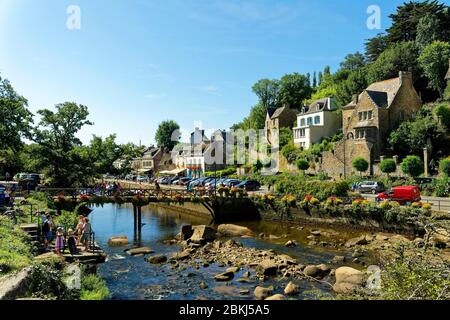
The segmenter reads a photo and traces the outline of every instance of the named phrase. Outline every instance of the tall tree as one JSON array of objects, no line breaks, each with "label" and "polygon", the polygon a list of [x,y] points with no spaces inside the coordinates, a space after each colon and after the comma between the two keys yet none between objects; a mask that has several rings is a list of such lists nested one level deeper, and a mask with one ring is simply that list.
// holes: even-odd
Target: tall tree
[{"label": "tall tree", "polygon": [[450,49],[450,45],[448,42],[436,41],[424,48],[418,60],[419,60],[420,66],[423,68],[425,76],[429,79],[428,88],[438,91],[442,98],[447,84],[444,78],[449,68]]},{"label": "tall tree", "polygon": [[353,54],[349,54],[345,57],[344,61],[340,63],[341,70],[342,69],[352,71],[362,68],[366,65],[365,56],[358,51],[357,52]]},{"label": "tall tree", "polygon": [[323,76],[322,72],[319,72],[318,75],[318,85],[320,85],[323,81]]},{"label": "tall tree", "polygon": [[280,85],[278,80],[262,79],[253,85],[252,89],[254,93],[258,96],[260,102],[266,109],[276,107],[278,103],[278,96]]},{"label": "tall tree", "polygon": [[94,135],[92,139],[88,148],[89,150],[89,155],[94,168],[96,174],[114,173],[115,171],[113,164],[121,155],[122,151],[120,147],[116,142],[116,134],[112,134],[104,139],[101,137]]},{"label": "tall tree", "polygon": [[296,73],[292,74],[288,74],[282,77],[280,81],[279,101],[282,105],[286,103],[292,108],[300,108],[302,105],[304,100],[308,99],[311,95],[313,89],[309,86],[307,76]]},{"label": "tall tree", "polygon": [[417,33],[416,42],[418,46],[422,51],[425,47],[435,41],[441,40],[440,22],[434,15],[428,14],[426,16],[420,19],[417,28]]},{"label": "tall tree", "polygon": [[392,20],[392,25],[388,30],[388,39],[391,44],[403,41],[415,41],[417,36],[417,28],[421,19],[428,15],[433,15],[439,20],[440,28],[445,34],[442,34],[443,38],[441,39],[448,39],[449,31],[450,15],[448,9],[450,7],[440,3],[436,0],[431,1],[427,0],[428,1],[411,1],[398,7],[396,13],[389,15]]},{"label": "tall tree", "polygon": [[317,76],[316,72],[314,72],[313,77],[313,82],[312,86],[313,88],[317,87]]},{"label": "tall tree", "polygon": [[366,73],[365,69],[359,69],[350,73],[347,79],[343,81],[337,86],[336,95],[339,105],[345,105],[351,102],[353,95],[360,94],[368,85],[366,77]]},{"label": "tall tree", "polygon": [[76,135],[84,126],[93,124],[88,120],[88,107],[71,102],[56,105],[56,112],[46,109],[39,110],[38,113],[42,118],[34,133],[34,140],[39,146],[39,152],[44,164],[44,173],[47,175],[49,184],[58,187],[69,187],[83,184],[89,179],[92,172],[87,150],[83,149],[81,142]]},{"label": "tall tree", "polygon": [[387,35],[383,33],[379,33],[378,35],[372,38],[367,40],[365,44],[365,55],[368,62],[368,63],[372,63],[376,61],[381,54],[382,53],[388,48],[388,37]]},{"label": "tall tree", "polygon": [[160,123],[156,132],[155,139],[157,143],[158,147],[164,148],[168,150],[172,150],[175,145],[178,144],[179,139],[180,139],[179,135],[179,131],[180,127],[175,121],[171,120],[167,120]]},{"label": "tall tree", "polygon": [[0,150],[5,150],[10,149],[14,152],[20,150],[23,144],[22,142],[22,138],[30,138],[31,125],[33,121],[31,112],[28,109],[27,100],[23,97],[16,93],[9,81],[0,77]]}]

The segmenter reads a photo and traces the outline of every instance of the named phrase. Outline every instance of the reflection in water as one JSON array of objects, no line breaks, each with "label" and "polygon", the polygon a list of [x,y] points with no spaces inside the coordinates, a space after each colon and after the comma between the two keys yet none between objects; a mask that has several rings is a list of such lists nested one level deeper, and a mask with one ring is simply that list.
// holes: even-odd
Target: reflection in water
[{"label": "reflection in water", "polygon": [[[91,221],[98,241],[108,254],[108,261],[98,267],[99,275],[105,279],[113,295],[113,299],[251,299],[253,295],[241,296],[238,290],[232,288],[247,289],[252,293],[256,285],[266,286],[273,284],[280,293],[287,282],[275,282],[267,281],[263,283],[253,282],[241,284],[233,282],[233,287],[226,291],[221,284],[214,283],[213,276],[225,270],[214,264],[203,269],[188,268],[181,272],[177,269],[173,271],[170,264],[160,266],[152,265],[146,262],[144,257],[130,257],[124,251],[128,247],[108,247],[107,242],[110,237],[123,235],[132,240],[134,236],[133,231],[133,209],[131,204],[117,205],[107,204],[103,206],[96,206],[91,214]],[[318,250],[304,245],[308,231],[304,230],[299,230],[298,226],[286,225],[270,222],[251,222],[244,224],[257,233],[263,232],[281,237],[279,240],[265,241],[255,238],[237,240],[246,246],[264,249],[273,249],[280,253],[285,253],[297,258],[304,264],[315,264],[329,261],[338,251],[322,249]],[[130,245],[148,246],[154,250],[156,254],[165,254],[169,255],[181,249],[177,246],[164,244],[164,240],[174,239],[183,224],[189,224],[196,225],[209,223],[209,219],[181,214],[177,212],[152,206],[142,208],[142,241]],[[299,281],[305,292],[311,289],[327,289],[319,284],[304,281]],[[282,244],[286,242],[286,238],[299,241],[299,246],[295,248],[287,248]],[[204,282],[208,285],[208,289],[199,289],[200,282]],[[308,297],[307,292],[300,297]],[[235,278],[239,278],[241,274],[237,274]]]}]

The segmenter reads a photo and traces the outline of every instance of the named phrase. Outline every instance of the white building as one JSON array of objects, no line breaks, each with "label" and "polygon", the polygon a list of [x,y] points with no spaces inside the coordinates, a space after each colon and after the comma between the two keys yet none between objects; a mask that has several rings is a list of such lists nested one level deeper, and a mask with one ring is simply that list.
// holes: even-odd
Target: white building
[{"label": "white building", "polygon": [[311,105],[303,107],[301,111],[297,116],[297,126],[293,129],[294,139],[294,143],[298,146],[307,149],[313,144],[320,143],[323,138],[332,136],[338,131],[341,126],[339,116],[336,112],[336,105],[334,99],[330,98],[325,98],[313,102]]}]

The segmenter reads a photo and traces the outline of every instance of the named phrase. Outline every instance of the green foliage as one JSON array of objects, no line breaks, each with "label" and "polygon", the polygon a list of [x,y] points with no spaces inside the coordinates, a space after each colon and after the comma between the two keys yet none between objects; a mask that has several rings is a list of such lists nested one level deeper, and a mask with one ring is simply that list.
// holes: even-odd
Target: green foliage
[{"label": "green foliage", "polygon": [[369,165],[368,161],[361,157],[358,157],[354,159],[353,158],[352,165],[355,169],[361,173],[367,171],[369,166]]},{"label": "green foliage", "polygon": [[93,124],[87,118],[89,114],[86,106],[76,104],[76,103],[67,102],[65,103],[56,105],[56,112],[47,109],[39,110],[38,113],[41,117],[39,125],[35,130],[34,141],[39,144],[39,152],[44,168],[44,172],[49,179],[48,182],[51,186],[66,187],[70,187],[83,184],[89,176],[89,158],[85,148],[81,147],[81,142],[76,135],[83,126]]},{"label": "green foliage", "polygon": [[441,39],[440,23],[436,16],[428,14],[420,19],[417,28],[417,33],[416,42],[421,49],[425,48],[428,45],[433,42]]},{"label": "green foliage", "polygon": [[354,71],[363,68],[366,64],[366,60],[363,54],[361,54],[358,50],[356,53],[352,54],[348,54],[340,64],[341,69],[349,70],[350,71]]},{"label": "green foliage", "polygon": [[43,298],[47,299],[52,298],[59,300],[69,300],[75,298],[63,281],[64,273],[62,266],[55,265],[54,263],[39,263],[32,266],[30,281],[28,288],[29,294],[35,297]]},{"label": "green foliage", "polygon": [[379,33],[374,37],[366,41],[365,46],[365,52],[366,58],[369,63],[372,63],[376,61],[381,54],[382,53],[388,48],[388,37],[387,35],[383,33]]},{"label": "green foliage", "polygon": [[418,60],[420,62],[420,66],[423,68],[425,76],[429,79],[428,87],[439,92],[440,96],[444,98],[444,92],[447,84],[445,79],[444,79],[449,67],[450,47],[449,42],[435,41],[424,48]]},{"label": "green foliage", "polygon": [[447,175],[445,176],[450,176],[450,159],[448,158],[440,161],[439,165],[440,173]]},{"label": "green foliage", "polygon": [[59,227],[59,226],[67,229],[72,228],[73,230],[76,226],[78,221],[78,215],[76,212],[66,211],[62,211],[61,215],[57,216],[54,220],[55,225]]},{"label": "green foliage", "polygon": [[252,91],[258,96],[260,104],[264,107],[264,112],[269,108],[277,107],[278,103],[278,99],[280,84],[278,80],[261,79],[256,83],[252,86]]},{"label": "green foliage", "polygon": [[167,150],[172,150],[173,148],[178,142],[180,138],[178,129],[180,129],[179,125],[175,121],[171,120],[167,120],[160,123],[156,132],[155,139],[159,147],[169,149]]},{"label": "green foliage", "polygon": [[354,95],[358,95],[368,86],[366,75],[366,68],[362,69],[359,69],[351,72],[346,80],[340,82],[338,86],[337,85],[336,95],[339,105],[346,105],[351,102]]},{"label": "green foliage", "polygon": [[296,164],[297,164],[298,169],[304,171],[309,169],[310,165],[309,161],[305,159],[299,159]]},{"label": "green foliage", "polygon": [[304,100],[308,99],[311,96],[312,90],[309,79],[305,76],[297,73],[287,74],[281,78],[280,83],[279,97],[278,99],[280,104],[288,104],[292,108],[298,107],[303,105]]},{"label": "green foliage", "polygon": [[446,300],[450,299],[450,273],[449,275],[450,266],[445,261],[438,261],[434,263],[430,263],[430,259],[436,260],[422,253],[418,254],[417,250],[413,250],[409,253],[404,246],[394,249],[394,257],[390,256],[380,259],[383,261],[382,272],[382,293],[381,297],[386,300]]},{"label": "green foliage", "polygon": [[82,278],[80,298],[82,300],[105,300],[111,297],[111,294],[104,280],[95,275],[89,275]]},{"label": "green foliage", "polygon": [[448,104],[439,104],[434,110],[435,114],[442,123],[445,127],[446,125],[447,130],[450,130],[450,105]]},{"label": "green foliage", "polygon": [[445,175],[445,176],[435,179],[433,187],[435,195],[435,196],[440,197],[448,197],[450,194],[450,179],[448,175]]},{"label": "green foliage", "polygon": [[397,167],[395,161],[392,159],[384,159],[384,160],[380,162],[379,167],[381,171],[382,172],[388,174],[393,173],[396,171]]},{"label": "green foliage", "polygon": [[419,114],[412,120],[402,122],[399,127],[390,133],[389,141],[394,151],[404,155],[412,153],[418,154],[423,152],[423,148],[427,146],[430,142],[434,151],[445,149],[445,133],[446,129],[437,120],[432,114],[428,113],[423,114]]},{"label": "green foliage", "polygon": [[116,134],[112,134],[104,139],[101,137],[94,135],[92,139],[88,148],[88,153],[95,173],[98,174],[114,173],[115,171],[113,164],[121,155],[122,151],[120,147],[116,142]]},{"label": "green foliage", "polygon": [[387,49],[382,53],[380,55],[375,62],[368,67],[367,74],[367,81],[370,83],[381,81],[392,78],[398,77],[399,72],[411,70],[413,77],[417,78],[422,73],[418,63],[419,51],[415,43],[416,42],[403,42],[394,44]]},{"label": "green foliage", "polygon": [[27,235],[11,220],[5,216],[0,216],[0,275],[19,270],[27,266],[31,263],[31,251]]},{"label": "green foliage", "polygon": [[291,142],[293,141],[293,133],[292,129],[288,127],[284,127],[279,130],[279,148],[282,148],[287,145]]},{"label": "green foliage", "polygon": [[213,172],[206,172],[205,175],[207,177],[214,177],[216,174],[218,178],[219,177],[228,177],[228,176],[236,174],[237,170],[236,167],[228,167],[228,168],[221,170],[216,171],[218,172],[211,171]]},{"label": "green foliage", "polygon": [[422,160],[417,156],[408,156],[402,161],[401,166],[402,171],[406,174],[412,177],[416,177],[421,175],[424,171],[424,165]]},{"label": "green foliage", "polygon": [[447,81],[447,85],[445,90],[444,93],[444,98],[446,101],[450,101],[450,81]]}]

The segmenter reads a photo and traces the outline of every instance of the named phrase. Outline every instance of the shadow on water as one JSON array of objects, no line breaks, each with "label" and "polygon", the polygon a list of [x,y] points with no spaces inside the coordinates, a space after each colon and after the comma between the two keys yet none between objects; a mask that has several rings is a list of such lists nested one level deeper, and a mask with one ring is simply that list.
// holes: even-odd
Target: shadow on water
[{"label": "shadow on water", "polygon": [[[126,247],[109,247],[107,243],[110,237],[122,235],[126,236],[132,241],[134,237],[133,230],[133,212],[132,205],[128,204],[120,205],[107,204],[103,206],[94,207],[90,218],[99,244],[104,248],[108,255],[107,262],[98,266],[98,273],[106,282],[113,295],[113,299],[125,300],[130,299],[136,300],[147,299],[168,299],[172,300],[185,299],[249,299],[253,298],[252,292],[257,285],[269,286],[274,285],[275,293],[280,293],[288,281],[267,281],[263,283],[258,281],[240,284],[235,281],[228,283],[218,283],[213,280],[214,275],[224,271],[224,268],[213,264],[206,268],[197,269],[189,267],[182,271],[172,269],[170,264],[158,266],[149,264],[142,256],[131,257],[123,251],[134,246],[148,246],[158,254],[164,254],[169,255],[181,249],[176,245],[169,245],[163,241],[174,238],[183,224],[209,224],[209,220],[188,215],[181,214],[177,212],[152,206],[142,208],[142,238],[140,242],[132,243]],[[280,238],[269,240],[264,240],[257,238],[235,239],[245,246],[261,249],[272,249],[279,253],[284,253],[296,258],[303,264],[316,264],[330,261],[340,251],[336,250],[317,249],[307,246],[305,241],[309,230],[278,223],[258,221],[260,222],[240,223],[249,227],[257,234],[263,232]],[[299,298],[308,298],[308,290],[318,290],[326,294],[328,290],[324,285],[303,281],[298,281],[305,293]],[[297,240],[300,245],[295,248],[286,248],[283,244],[288,240]],[[203,290],[198,285],[202,282],[206,283],[209,287]],[[250,290],[250,295],[242,295],[241,290]],[[236,274],[235,279],[240,278],[241,274]]]}]

